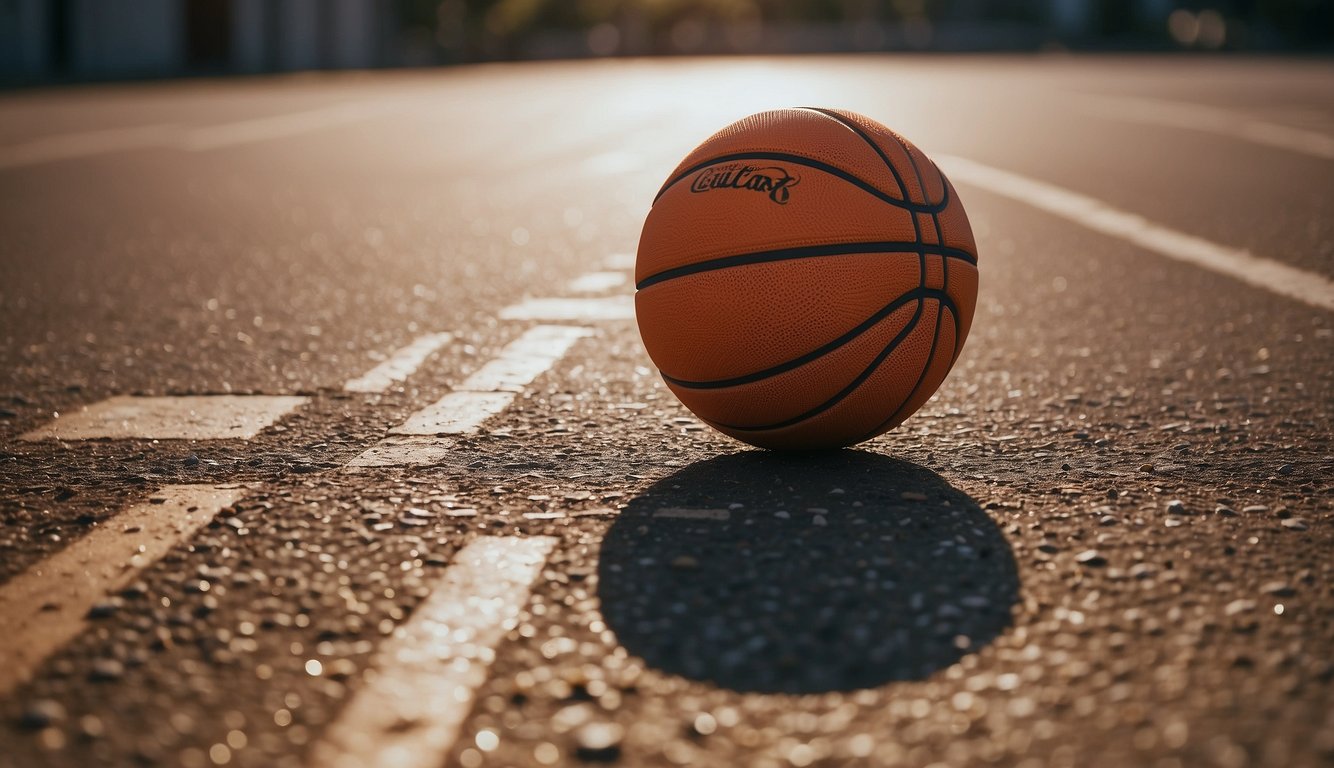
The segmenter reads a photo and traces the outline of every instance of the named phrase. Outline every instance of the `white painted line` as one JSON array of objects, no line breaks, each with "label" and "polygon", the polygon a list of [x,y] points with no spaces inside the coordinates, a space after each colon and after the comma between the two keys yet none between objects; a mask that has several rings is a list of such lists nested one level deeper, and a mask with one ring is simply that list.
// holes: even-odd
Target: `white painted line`
[{"label": "white painted line", "polygon": [[0,169],[20,167],[122,151],[164,145],[178,130],[178,126],[173,124],[154,124],[140,126],[61,134],[0,148]]},{"label": "white painted line", "polygon": [[623,271],[600,271],[586,274],[574,279],[566,286],[571,293],[604,293],[611,290],[620,288],[629,281],[629,276]]},{"label": "white painted line", "polygon": [[456,389],[425,408],[411,415],[405,423],[389,430],[389,437],[364,452],[348,465],[353,468],[433,465],[441,462],[453,446],[453,442],[430,440],[404,440],[403,436],[429,437],[474,434],[488,420],[508,408],[520,392],[559,361],[579,339],[592,335],[594,329],[578,326],[539,325],[529,329],[503,348],[497,356],[464,380]]},{"label": "white painted line", "polygon": [[398,350],[390,357],[363,375],[347,382],[344,386],[344,391],[366,393],[382,393],[395,383],[405,380],[432,354],[452,339],[452,335],[448,333],[435,333],[422,336],[416,339],[409,345]]},{"label": "white painted line", "polygon": [[47,439],[78,440],[105,438],[122,439],[249,439],[294,409],[308,402],[307,397],[285,396],[208,395],[171,397],[113,397],[60,417],[46,425],[21,436],[21,440],[32,441]]},{"label": "white painted line", "polygon": [[683,508],[670,507],[657,509],[652,517],[659,518],[719,521],[726,521],[730,519],[730,512],[726,509],[694,508]]},{"label": "white painted line", "polygon": [[453,441],[422,437],[398,437],[384,439],[352,460],[347,466],[354,469],[411,466],[429,466],[441,463],[449,454],[454,445]]},{"label": "white painted line", "polygon": [[1334,159],[1334,136],[1318,132],[1255,119],[1241,113],[1204,105],[1143,98],[1100,96],[1083,96],[1079,102],[1083,111],[1097,116],[1125,121],[1179,128],[1216,134],[1325,159]]},{"label": "white painted line", "polygon": [[1125,240],[1166,257],[1212,271],[1325,310],[1334,310],[1334,282],[1322,276],[1238,249],[1226,247],[1152,222],[1138,215],[1113,208],[1093,198],[1050,184],[963,158],[943,155],[936,159],[952,178],[1035,207],[1107,235]]},{"label": "white painted line", "polygon": [[545,298],[531,299],[504,309],[500,314],[502,319],[552,321],[574,321],[579,322],[634,319],[634,305],[632,296],[616,296],[605,298]]},{"label": "white painted line", "polygon": [[380,100],[340,104],[304,111],[256,118],[209,126],[189,128],[176,124],[168,123],[60,134],[0,148],[0,169],[12,168],[152,147],[174,147],[190,151],[206,151],[224,147],[288,137],[345,124],[374,118],[399,108],[402,102]]},{"label": "white painted line", "polygon": [[633,271],[636,266],[636,253],[616,253],[608,256],[603,263],[603,267],[608,270],[612,270]]},{"label": "white painted line", "polygon": [[88,612],[98,601],[128,584],[138,573],[164,555],[226,507],[236,503],[245,489],[195,485],[166,486],[150,496],[148,501],[133,506],[95,527],[91,532],[0,586],[0,613],[6,626],[0,637],[0,698],[31,677],[44,660],[86,628]]},{"label": "white painted line", "polygon": [[414,414],[403,424],[388,431],[392,435],[411,435],[424,436],[470,434],[475,433],[483,422],[507,408],[517,395],[512,392],[456,392],[448,394],[429,406]]},{"label": "white painted line", "polygon": [[636,171],[642,169],[644,165],[642,157],[634,153],[623,151],[613,151],[590,157],[582,163],[582,169],[586,174],[595,175],[617,175]]},{"label": "white painted line", "polygon": [[434,768],[445,762],[495,654],[495,648],[514,625],[556,540],[552,538],[482,537],[460,550],[431,592],[377,652],[373,662],[374,676],[368,677],[310,752],[308,763],[313,768]]},{"label": "white painted line", "polygon": [[243,144],[279,139],[345,124],[369,119],[385,114],[396,106],[392,101],[362,101],[340,104],[303,111],[244,120],[190,130],[180,139],[180,147],[188,151],[205,151]]},{"label": "white painted line", "polygon": [[455,389],[470,392],[520,392],[540,375],[550,369],[580,339],[593,334],[593,329],[578,326],[540,325],[529,329],[505,347],[497,356],[467,378]]}]

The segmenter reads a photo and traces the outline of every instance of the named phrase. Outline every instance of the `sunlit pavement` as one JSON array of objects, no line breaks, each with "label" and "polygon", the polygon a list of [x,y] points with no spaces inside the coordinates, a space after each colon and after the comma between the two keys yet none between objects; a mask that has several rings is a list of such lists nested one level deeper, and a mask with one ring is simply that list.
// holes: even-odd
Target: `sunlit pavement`
[{"label": "sunlit pavement", "polygon": [[[1334,760],[1334,651],[1330,425],[1334,412],[1334,67],[1316,60],[861,57],[501,65],[440,71],[69,88],[0,96],[0,614],[0,766],[176,765],[331,766],[747,765],[1318,766]],[[793,457],[750,452],[699,424],[665,389],[638,343],[630,298],[637,231],[657,187],[686,152],[716,128],[759,109],[796,105],[851,107],[892,126],[937,158],[962,195],[979,242],[982,291],[970,341],[940,393],[901,428],[850,453]]]}]

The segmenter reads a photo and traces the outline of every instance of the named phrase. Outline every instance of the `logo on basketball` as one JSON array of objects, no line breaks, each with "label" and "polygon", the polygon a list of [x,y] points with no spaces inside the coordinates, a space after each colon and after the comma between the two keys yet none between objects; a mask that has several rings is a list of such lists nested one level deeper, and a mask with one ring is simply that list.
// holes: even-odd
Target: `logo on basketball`
[{"label": "logo on basketball", "polygon": [[781,205],[786,204],[789,198],[791,188],[799,183],[800,177],[790,175],[784,168],[777,166],[760,167],[735,163],[712,166],[701,171],[693,180],[690,189],[694,194],[721,188],[744,189],[766,193],[772,201]]}]

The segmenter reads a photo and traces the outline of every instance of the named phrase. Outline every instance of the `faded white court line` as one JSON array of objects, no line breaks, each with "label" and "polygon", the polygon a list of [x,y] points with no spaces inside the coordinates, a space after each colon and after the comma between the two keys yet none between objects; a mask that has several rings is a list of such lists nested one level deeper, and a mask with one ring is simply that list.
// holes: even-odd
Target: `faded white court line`
[{"label": "faded white court line", "polygon": [[385,101],[362,101],[334,105],[303,111],[262,117],[198,128],[186,132],[180,140],[180,146],[187,151],[202,151],[293,136],[335,126],[375,118],[397,107],[397,103]]},{"label": "faded white court line", "polygon": [[429,406],[415,413],[403,424],[389,430],[390,435],[407,435],[424,436],[470,434],[475,433],[483,423],[509,406],[517,395],[512,392],[485,392],[455,391],[446,395]]},{"label": "faded white court line", "polygon": [[515,623],[556,540],[552,537],[482,537],[460,549],[431,592],[384,644],[373,659],[374,677],[369,676],[310,752],[309,764],[314,768],[434,768],[444,761],[495,656],[495,648]]},{"label": "faded white court line", "polygon": [[438,463],[446,456],[453,443],[438,436],[475,434],[487,420],[507,409],[525,388],[562,358],[577,341],[594,333],[592,328],[578,326],[540,325],[529,329],[501,350],[499,354],[468,377],[453,391],[412,415],[402,424],[389,430],[389,436],[351,461],[348,468],[420,466]]},{"label": "faded white court line", "polygon": [[455,390],[475,392],[495,392],[502,391],[519,392],[552,366],[569,351],[578,340],[593,335],[593,329],[579,326],[539,325],[528,330],[504,347],[498,355],[463,381]]},{"label": "faded white court line", "polygon": [[443,332],[421,336],[408,345],[398,350],[390,357],[363,375],[347,382],[343,387],[344,391],[364,393],[382,393],[395,383],[405,380],[431,355],[452,339],[452,334]]},{"label": "faded white court line", "polygon": [[180,132],[177,124],[153,124],[140,126],[60,134],[0,148],[0,169],[20,167],[122,151],[164,145]]},{"label": "faded white court line", "polygon": [[47,439],[80,440],[104,438],[123,439],[249,439],[293,410],[307,403],[310,398],[298,396],[205,395],[201,396],[147,397],[116,396],[58,418],[44,426],[22,435],[20,440],[31,441]]},{"label": "faded white court line", "polygon": [[615,175],[637,171],[644,167],[643,160],[640,155],[624,151],[613,151],[590,157],[582,163],[582,168],[585,173],[596,175]]},{"label": "faded white court line", "polygon": [[1311,130],[1296,128],[1264,120],[1255,119],[1241,113],[1200,104],[1131,97],[1097,96],[1082,96],[1079,101],[1082,110],[1089,114],[1123,121],[1172,127],[1216,134],[1325,159],[1334,159],[1334,136]]},{"label": "faded white court line", "polygon": [[488,419],[507,408],[519,392],[554,365],[579,339],[592,335],[592,329],[575,326],[540,325],[532,328],[510,343],[494,358],[468,377],[453,391],[431,405],[414,414],[402,425],[389,431],[392,435],[472,434]]},{"label": "faded white court line", "polygon": [[411,466],[424,466],[438,464],[448,457],[454,445],[453,441],[436,437],[405,437],[387,437],[347,463],[349,468],[377,468]]},{"label": "faded white court line", "polygon": [[191,127],[167,123],[59,134],[0,148],[0,170],[153,147],[181,149],[187,151],[203,151],[288,137],[373,118],[404,107],[408,103],[400,100],[368,100],[334,105],[309,110],[261,117],[207,126]]},{"label": "faded white court line", "polygon": [[1138,215],[1117,209],[1095,199],[1051,184],[959,157],[941,155],[936,158],[952,180],[970,184],[1035,207],[1107,235],[1125,240],[1166,257],[1228,276],[1279,295],[1298,300],[1320,309],[1334,310],[1334,282],[1322,276],[1238,249],[1226,247],[1152,222]]},{"label": "faded white court line", "polygon": [[629,281],[629,276],[623,271],[599,271],[586,274],[574,279],[567,284],[567,290],[573,293],[604,293],[611,290],[620,288]]},{"label": "faded white court line", "polygon": [[91,532],[0,586],[0,614],[6,623],[0,639],[0,698],[30,678],[45,659],[85,629],[88,612],[98,601],[128,584],[135,576],[244,494],[244,488],[200,485],[169,485],[96,527]]},{"label": "faded white court line", "polygon": [[602,298],[543,298],[531,299],[506,308],[499,314],[503,319],[524,320],[586,322],[634,319],[634,299],[628,295]]}]

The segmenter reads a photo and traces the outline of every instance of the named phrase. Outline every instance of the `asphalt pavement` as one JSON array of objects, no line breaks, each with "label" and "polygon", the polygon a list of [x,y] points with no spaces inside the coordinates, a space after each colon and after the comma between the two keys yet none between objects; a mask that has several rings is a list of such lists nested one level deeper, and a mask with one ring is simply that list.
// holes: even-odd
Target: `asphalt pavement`
[{"label": "asphalt pavement", "polygon": [[[640,60],[496,65],[439,70],[68,87],[0,94],[0,603],[9,626],[0,646],[0,766],[483,766],[1319,766],[1334,763],[1334,452],[1334,66],[1325,60],[1044,56]],[[652,196],[678,160],[715,129],[757,110],[800,105],[852,108],[893,127],[937,159],[960,193],[978,240],[981,292],[970,339],[940,392],[899,429],[849,451],[793,456],[751,450],[702,426],[665,388],[641,347],[631,312],[633,251]],[[184,422],[204,436],[170,436]]]}]

